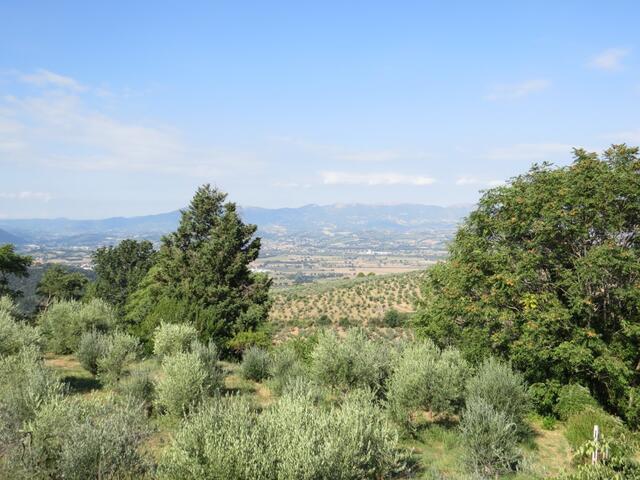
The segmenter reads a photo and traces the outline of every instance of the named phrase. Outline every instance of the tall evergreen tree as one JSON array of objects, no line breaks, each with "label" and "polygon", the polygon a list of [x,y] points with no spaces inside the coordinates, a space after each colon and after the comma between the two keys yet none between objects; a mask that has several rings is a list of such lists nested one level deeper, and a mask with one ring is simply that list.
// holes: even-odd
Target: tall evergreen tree
[{"label": "tall evergreen tree", "polygon": [[73,272],[58,264],[49,267],[42,276],[36,288],[36,293],[42,298],[41,305],[46,310],[52,302],[60,300],[79,300],[84,294],[88,280],[86,276],[79,272]]},{"label": "tall evergreen tree", "polygon": [[204,338],[212,339],[221,345],[238,333],[256,329],[267,317],[269,306],[268,292],[271,282],[266,276],[253,273],[248,266],[257,259],[260,249],[260,239],[255,237],[257,226],[243,223],[234,203],[226,201],[226,194],[207,184],[198,189],[189,206],[183,211],[178,229],[163,238],[156,267],[152,269],[138,291],[132,298],[128,307],[129,317],[138,320],[142,319],[142,334],[147,335],[161,321],[187,321],[193,323]]}]

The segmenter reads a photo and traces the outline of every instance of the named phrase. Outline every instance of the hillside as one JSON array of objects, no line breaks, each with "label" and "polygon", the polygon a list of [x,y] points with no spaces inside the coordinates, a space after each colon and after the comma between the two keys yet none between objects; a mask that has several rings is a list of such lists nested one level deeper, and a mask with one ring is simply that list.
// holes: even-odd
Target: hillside
[{"label": "hillside", "polygon": [[19,245],[24,243],[23,239],[15,235],[4,230],[0,229],[0,245],[5,244],[10,244]]},{"label": "hillside", "polygon": [[334,324],[345,318],[355,324],[364,324],[381,319],[388,310],[395,309],[401,312],[412,312],[419,292],[420,281],[425,272],[418,271],[409,273],[359,277],[343,280],[320,282],[275,291],[273,305],[270,316],[271,321],[282,324],[309,323],[317,320],[326,315]]}]

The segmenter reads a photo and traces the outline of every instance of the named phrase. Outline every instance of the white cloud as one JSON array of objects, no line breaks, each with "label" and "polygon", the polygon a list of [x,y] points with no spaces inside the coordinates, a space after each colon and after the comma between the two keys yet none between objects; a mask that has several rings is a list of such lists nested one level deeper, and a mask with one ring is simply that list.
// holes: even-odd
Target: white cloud
[{"label": "white cloud", "polygon": [[593,68],[612,71],[622,69],[622,60],[630,54],[630,50],[625,48],[610,48],[596,55],[590,60],[588,65]]},{"label": "white cloud", "polygon": [[84,91],[88,88],[72,78],[65,76],[44,69],[40,69],[33,73],[20,75],[20,79],[25,82],[40,87],[53,87],[62,88],[74,91]]},{"label": "white cloud", "polygon": [[[194,145],[186,141],[179,130],[165,125],[148,123],[144,124],[120,119],[100,107],[100,92],[85,88],[73,79],[45,71],[40,71],[35,74],[21,76],[25,80],[43,88],[35,95],[17,97],[7,96],[0,100],[0,163],[16,163],[79,170],[143,171],[199,177],[220,176],[235,172],[256,171],[261,164],[253,154],[233,152],[205,145]],[[51,89],[50,86],[59,87],[64,86],[67,90]]]},{"label": "white cloud", "polygon": [[551,143],[543,143],[539,144],[518,144],[507,147],[497,148],[491,150],[483,157],[492,160],[529,161],[552,161],[565,158],[571,155],[573,147],[572,145]]},{"label": "white cloud", "polygon": [[464,176],[459,178],[454,182],[458,186],[464,186],[475,185],[493,187],[503,185],[505,181],[492,179],[493,180],[481,180],[475,177],[470,177]]},{"label": "white cloud", "polygon": [[512,100],[525,97],[531,94],[545,90],[551,86],[551,81],[544,79],[531,79],[520,83],[495,85],[490,92],[485,97],[486,99],[491,101],[506,100]]},{"label": "white cloud", "polygon": [[350,185],[367,185],[371,186],[388,185],[403,185],[424,186],[433,184],[435,179],[425,176],[410,175],[395,173],[354,173],[330,171],[321,173],[323,183],[329,185],[337,185],[341,184]]},{"label": "white cloud", "polygon": [[29,201],[38,201],[49,202],[53,198],[51,194],[46,192],[20,191],[22,192],[0,192],[0,199],[24,200]]}]

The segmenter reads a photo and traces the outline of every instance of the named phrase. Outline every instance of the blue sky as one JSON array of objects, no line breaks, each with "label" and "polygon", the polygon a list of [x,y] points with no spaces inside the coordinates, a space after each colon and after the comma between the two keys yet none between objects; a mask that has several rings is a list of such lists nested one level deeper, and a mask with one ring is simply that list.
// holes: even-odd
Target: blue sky
[{"label": "blue sky", "polygon": [[638,2],[374,2],[370,1],[308,2],[92,2],[7,0],[0,4],[0,217],[66,217],[81,218],[157,213],[185,206],[198,184],[215,183],[241,205],[274,207],[321,203],[422,203],[448,205],[476,202],[480,191],[526,170],[533,162],[569,163],[573,145],[599,151],[612,143],[640,144],[640,43]]}]

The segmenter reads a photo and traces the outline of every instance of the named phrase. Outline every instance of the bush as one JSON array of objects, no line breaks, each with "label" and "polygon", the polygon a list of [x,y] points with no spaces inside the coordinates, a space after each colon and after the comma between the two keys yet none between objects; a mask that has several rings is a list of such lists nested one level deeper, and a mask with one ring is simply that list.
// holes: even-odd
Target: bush
[{"label": "bush", "polygon": [[312,354],[311,371],[314,379],[320,384],[345,391],[355,388],[369,388],[378,394],[383,393],[384,383],[390,372],[394,349],[389,345],[385,345],[378,341],[369,340],[362,329],[353,329],[348,331],[345,338],[341,339],[332,331],[325,331],[319,336],[318,343]]},{"label": "bush", "polygon": [[0,313],[3,312],[7,313],[13,317],[17,317],[19,313],[16,305],[10,296],[5,295],[0,297]]},{"label": "bush", "polygon": [[74,301],[63,301],[55,303],[40,315],[38,320],[43,334],[47,342],[47,348],[54,353],[61,354],[71,353],[77,350],[82,333],[94,330],[105,333],[114,329],[119,323],[114,309],[104,301],[97,299],[93,299],[87,303],[82,303]]},{"label": "bush", "polygon": [[397,362],[387,384],[387,395],[389,411],[394,420],[406,427],[411,426],[411,414],[418,410],[429,410],[436,414],[453,414],[458,412],[463,404],[465,387],[465,383],[469,375],[469,366],[456,349],[447,349],[441,352],[430,340],[413,344],[404,349]]},{"label": "bush", "polygon": [[593,431],[594,425],[598,425],[601,433],[605,437],[613,440],[629,438],[629,432],[622,421],[620,419],[609,414],[597,407],[586,407],[586,408],[574,414],[569,417],[566,424],[565,435],[571,447],[575,450],[593,438]]},{"label": "bush", "polygon": [[107,335],[95,330],[82,333],[76,354],[76,355],[82,366],[84,368],[95,375],[98,371],[98,360],[105,356],[109,346],[109,340]]},{"label": "bush", "polygon": [[20,454],[20,461],[14,458],[15,469],[30,478],[58,478],[82,480],[88,478],[139,478],[145,473],[145,463],[138,450],[140,443],[149,434],[140,408],[129,402],[117,402],[112,399],[86,400],[75,397],[57,398],[43,405],[34,418],[27,426],[28,435],[24,440],[26,447]]},{"label": "bush", "polygon": [[168,323],[162,322],[156,329],[153,338],[153,353],[161,359],[165,356],[187,351],[194,340],[197,340],[197,330],[191,325],[186,324]]},{"label": "bush", "polygon": [[123,396],[128,397],[137,404],[141,404],[148,410],[152,405],[154,398],[155,386],[149,369],[136,369],[131,372],[131,374],[120,381],[116,387],[116,391]]},{"label": "bush", "polygon": [[515,469],[520,461],[521,453],[518,448],[518,436],[516,424],[512,421],[507,412],[498,410],[494,406],[482,399],[477,397],[468,401],[462,416],[460,426],[463,446],[465,454],[465,460],[474,472],[486,478],[492,478]]},{"label": "bush", "polygon": [[284,345],[276,350],[272,355],[269,372],[271,379],[269,384],[270,388],[276,395],[280,395],[292,385],[296,380],[306,378],[307,374],[305,366],[299,355],[292,345]]},{"label": "bush", "polygon": [[239,356],[250,347],[259,347],[267,350],[272,344],[271,334],[266,330],[262,329],[260,330],[242,331],[238,333],[231,339],[227,343],[228,348],[236,355]]},{"label": "bush", "polygon": [[509,365],[492,358],[482,363],[476,375],[467,382],[467,402],[476,403],[481,400],[493,407],[496,411],[505,413],[509,421],[515,424],[519,435],[524,434],[528,429],[524,418],[530,410],[530,398],[522,375],[513,371]]},{"label": "bush", "polygon": [[392,309],[386,311],[383,317],[382,321],[384,326],[392,328],[396,328],[402,326],[406,324],[408,315],[402,313],[397,310],[392,308]]},{"label": "bush", "polygon": [[126,367],[138,357],[140,349],[140,344],[137,338],[129,334],[120,332],[116,332],[108,338],[104,354],[97,361],[97,369],[99,378],[106,384],[113,384],[117,383],[123,374]]},{"label": "bush", "polygon": [[197,352],[184,352],[163,358],[162,366],[162,375],[156,386],[156,402],[161,409],[170,415],[177,416],[186,415],[202,402],[205,397],[213,393],[219,385],[211,383],[211,373]]},{"label": "bush", "polygon": [[246,379],[257,381],[261,381],[267,378],[269,374],[270,364],[271,359],[268,351],[258,347],[251,347],[244,352],[241,368],[242,376]]},{"label": "bush", "polygon": [[191,350],[201,361],[206,373],[206,386],[208,393],[213,393],[222,387],[224,383],[224,373],[218,364],[219,356],[219,351],[217,345],[211,341],[205,345],[196,340],[191,345]]},{"label": "bush", "polygon": [[232,397],[212,402],[199,412],[187,419],[160,461],[158,473],[161,480],[182,479],[186,474],[192,478],[272,479],[277,478],[319,479],[323,478],[342,479],[388,478],[402,467],[397,434],[385,421],[378,407],[374,406],[370,395],[360,394],[347,397],[341,406],[325,410],[314,405],[312,400],[303,395],[287,395],[260,415],[252,409],[248,401],[241,397]]},{"label": "bush", "polygon": [[554,408],[554,413],[562,420],[567,420],[570,416],[583,410],[588,407],[597,407],[598,405],[591,395],[588,389],[578,384],[563,385],[559,392],[557,402]]},{"label": "bush", "polygon": [[[24,323],[16,320],[8,307],[3,306],[0,310],[0,356],[11,355],[18,353],[21,349],[26,348],[31,346],[39,348],[41,339],[39,330]],[[0,300],[6,302],[2,296]]]},{"label": "bush", "polygon": [[64,392],[63,385],[53,373],[45,367],[40,357],[40,353],[34,347],[22,349],[17,355],[0,358],[0,445],[6,445],[17,440],[15,436],[24,423],[32,419],[41,405],[61,396]]}]

